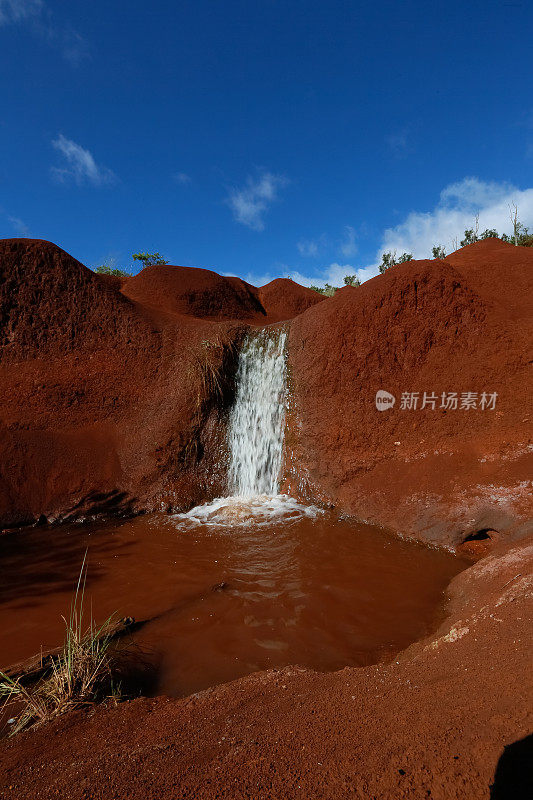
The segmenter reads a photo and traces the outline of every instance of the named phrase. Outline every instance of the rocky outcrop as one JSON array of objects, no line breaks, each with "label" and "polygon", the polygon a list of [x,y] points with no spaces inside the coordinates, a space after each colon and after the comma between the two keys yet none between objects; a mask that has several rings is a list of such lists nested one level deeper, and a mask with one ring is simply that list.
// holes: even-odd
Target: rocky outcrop
[{"label": "rocky outcrop", "polygon": [[236,343],[243,329],[236,323],[213,323],[180,315],[166,315],[121,295],[120,284],[102,279],[48,241],[8,240],[0,243],[2,360],[2,394],[0,398],[0,440],[2,448],[0,467],[0,524],[5,527],[28,524],[40,518],[51,520],[148,508],[185,507],[221,490],[220,437],[216,421],[232,391],[231,381]]},{"label": "rocky outcrop", "polygon": [[[300,314],[290,325],[289,358],[292,398],[287,445],[286,488],[304,498],[321,498],[359,517],[431,543],[457,546],[469,537],[471,542],[524,532],[526,521],[531,518],[531,385],[530,364],[531,320],[528,307],[533,271],[533,251],[490,239],[462,249],[445,260],[415,261],[397,266],[357,288],[343,287],[333,298]],[[375,400],[378,390],[390,392],[397,400],[387,411],[377,411]],[[404,392],[418,394],[417,409],[401,407]],[[458,407],[442,407],[442,395],[458,393]],[[475,392],[476,407],[461,408],[461,395]],[[491,394],[497,395],[494,409],[488,402]]]}]

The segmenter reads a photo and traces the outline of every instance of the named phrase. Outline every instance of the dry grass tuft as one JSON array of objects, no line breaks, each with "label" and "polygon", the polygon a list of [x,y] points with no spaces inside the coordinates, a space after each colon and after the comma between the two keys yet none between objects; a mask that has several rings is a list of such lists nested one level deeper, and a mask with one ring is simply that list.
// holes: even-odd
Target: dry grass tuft
[{"label": "dry grass tuft", "polygon": [[91,616],[88,627],[84,627],[84,602],[86,578],[86,559],[85,555],[71,606],[69,620],[64,618],[66,633],[62,648],[50,661],[50,666],[40,678],[28,685],[24,676],[14,679],[0,670],[0,696],[1,710],[5,712],[12,707],[15,712],[11,730],[12,735],[24,729],[44,723],[70,710],[94,704],[110,698],[117,700],[121,697],[120,685],[116,680],[124,661],[124,650],[117,649],[113,641],[114,614],[100,626],[96,626]]}]

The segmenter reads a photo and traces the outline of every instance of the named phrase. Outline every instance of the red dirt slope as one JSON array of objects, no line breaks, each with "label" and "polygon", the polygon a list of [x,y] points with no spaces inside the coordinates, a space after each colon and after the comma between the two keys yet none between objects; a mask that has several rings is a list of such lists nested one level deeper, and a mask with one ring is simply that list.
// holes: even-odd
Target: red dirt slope
[{"label": "red dirt slope", "polygon": [[42,240],[12,239],[0,241],[0,345],[2,349],[2,362],[17,360],[36,355],[42,356],[51,351],[66,353],[78,346],[98,348],[102,335],[113,337],[118,348],[133,338],[144,342],[149,335],[149,328],[138,316],[131,303],[118,294],[108,282],[85,267],[58,247]]},{"label": "red dirt slope", "polygon": [[[176,267],[150,267],[134,278],[123,280],[96,275],[55,245],[41,240],[16,239],[0,241],[0,375],[2,383],[0,402],[0,528],[29,524],[42,517],[51,520],[144,508],[185,508],[223,492],[224,409],[231,397],[236,347],[244,329],[243,320],[259,325],[269,321],[254,288],[237,278],[224,278],[210,271]],[[291,284],[289,308],[283,315],[290,316],[298,286]],[[284,304],[279,296],[277,310]]]},{"label": "red dirt slope", "polygon": [[217,324],[178,315],[169,320],[122,296],[116,286],[94,274],[49,241],[7,240],[0,243],[0,314],[2,343],[0,413],[0,528],[28,524],[42,516],[53,519],[131,510],[135,508],[186,507],[220,490],[212,460],[219,457],[220,437],[213,382],[216,376],[218,390],[226,392],[240,327],[226,323]]},{"label": "red dirt slope", "polygon": [[483,560],[453,580],[448,618],[431,637],[411,647],[391,663],[321,675],[295,668],[258,673],[182,700],[142,700],[64,717],[50,724],[0,743],[0,794],[7,800],[83,799],[152,800],[251,798],[255,800],[294,800],[356,798],[360,800],[398,800],[405,798],[441,800],[520,800],[529,796],[525,785],[530,781],[532,713],[529,655],[533,617],[531,599],[533,548],[531,541]]},{"label": "red dirt slope", "polygon": [[153,266],[142,270],[138,275],[123,281],[122,294],[144,306],[164,312],[214,320],[232,319],[258,325],[265,325],[290,319],[323,299],[319,294],[288,279],[277,279],[258,289],[236,277],[225,277],[209,270],[175,266]]},{"label": "red dirt slope", "polygon": [[124,281],[122,293],[127,297],[143,305],[167,312],[215,320],[223,319],[254,320],[266,319],[266,312],[257,298],[255,288],[238,278],[224,277],[209,270],[167,265],[169,266],[151,266],[144,269],[137,275]]},{"label": "red dirt slope", "polygon": [[258,291],[258,295],[262,304],[267,310],[269,322],[281,322],[292,318],[300,314],[308,308],[322,301],[323,296],[312,290],[302,286],[289,279],[278,278],[263,286]]},{"label": "red dirt slope", "polygon": [[[463,249],[445,261],[415,261],[400,265],[356,288],[346,287],[329,300],[307,311],[291,323],[289,351],[295,407],[288,436],[287,486],[302,496],[321,497],[360,517],[441,544],[459,544],[467,534],[486,528],[504,531],[531,516],[530,490],[531,468],[530,412],[531,380],[528,363],[531,339],[531,319],[527,318],[524,297],[531,296],[533,250],[487,240]],[[442,392],[498,393],[495,410],[446,410],[439,408]],[[437,395],[436,409],[402,410],[400,400],[403,392],[430,393]],[[376,411],[375,394],[381,388],[398,398],[392,410]]]},{"label": "red dirt slope", "polygon": [[531,323],[533,306],[531,273],[533,269],[533,247],[516,247],[499,239],[492,238],[460,249],[446,257],[445,261],[467,276],[471,286],[480,294],[504,310],[505,314],[516,320],[523,319],[525,324]]}]

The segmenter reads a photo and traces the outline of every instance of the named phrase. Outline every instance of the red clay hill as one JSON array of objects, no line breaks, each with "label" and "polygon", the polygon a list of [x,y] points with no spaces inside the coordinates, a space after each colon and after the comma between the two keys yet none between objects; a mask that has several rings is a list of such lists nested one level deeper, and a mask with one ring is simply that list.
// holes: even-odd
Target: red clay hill
[{"label": "red clay hill", "polygon": [[[531,501],[532,450],[531,439],[531,292],[533,272],[533,250],[489,239],[459,250],[445,260],[415,261],[399,265],[356,288],[344,287],[330,300],[296,317],[291,325],[289,347],[292,386],[295,402],[290,427],[287,487],[300,495],[324,499],[358,516],[424,540],[457,545],[468,537],[493,538],[504,532],[521,532],[533,509]],[[379,412],[374,400],[379,389],[395,395],[395,406]],[[458,407],[442,408],[442,394],[458,393]],[[417,394],[417,409],[402,408],[403,393]],[[461,408],[462,393],[475,393],[475,407]],[[483,407],[482,394],[497,394],[495,407]]]},{"label": "red clay hill", "polygon": [[266,322],[267,313],[257,298],[257,290],[239,278],[225,277],[209,270],[184,267],[180,266],[159,265],[146,267],[137,275],[123,282],[122,292],[125,296],[145,306],[174,314],[186,315],[213,320],[232,319],[251,321],[261,320]]},{"label": "red clay hill", "polygon": [[278,322],[293,318],[321,301],[323,297],[313,290],[302,286],[289,279],[283,278],[278,278],[265,285],[258,290],[258,296],[261,303],[268,311],[269,321]]},{"label": "red clay hill", "polygon": [[177,266],[152,266],[144,269],[137,275],[124,281],[122,287],[123,295],[147,307],[174,314],[187,315],[208,320],[238,320],[256,325],[265,325],[290,319],[323,299],[320,295],[287,279],[277,279],[259,289],[236,277],[225,277],[209,270]]},{"label": "red clay hill", "polygon": [[245,323],[255,325],[291,318],[295,305],[304,309],[322,300],[320,296],[287,280],[285,307],[281,291],[272,300],[273,315],[259,298],[260,291],[237,278],[227,278],[210,271],[181,267],[150,267],[132,279],[122,281],[95,274],[58,247],[46,241],[17,239],[0,241],[0,327],[2,391],[0,397],[0,527],[10,527],[45,520],[86,517],[101,512],[121,512],[144,508],[184,508],[224,490],[224,476],[216,467],[224,447],[221,410],[231,397],[236,347],[246,328]]}]

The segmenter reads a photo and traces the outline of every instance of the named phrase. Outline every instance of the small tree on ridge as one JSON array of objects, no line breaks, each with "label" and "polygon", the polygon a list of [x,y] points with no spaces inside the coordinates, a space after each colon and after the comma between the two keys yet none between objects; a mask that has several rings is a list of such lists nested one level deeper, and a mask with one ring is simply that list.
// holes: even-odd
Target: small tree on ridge
[{"label": "small tree on ridge", "polygon": [[386,270],[401,263],[405,263],[413,259],[413,255],[409,253],[404,252],[400,257],[396,257],[396,251],[390,251],[382,254],[382,261],[379,267],[379,272],[383,274]]},{"label": "small tree on ridge", "polygon": [[360,281],[357,276],[358,275],[346,275],[344,278],[344,283],[345,285],[357,287],[360,286]]},{"label": "small tree on ridge", "polygon": [[139,252],[141,253],[134,253],[132,257],[134,261],[140,261],[145,269],[147,266],[161,265],[165,265],[169,263],[159,252],[153,253]]}]

